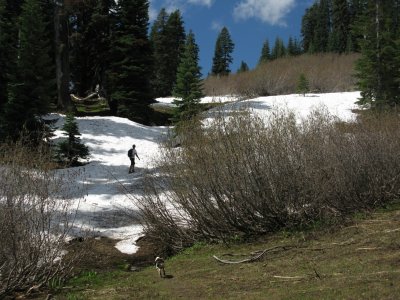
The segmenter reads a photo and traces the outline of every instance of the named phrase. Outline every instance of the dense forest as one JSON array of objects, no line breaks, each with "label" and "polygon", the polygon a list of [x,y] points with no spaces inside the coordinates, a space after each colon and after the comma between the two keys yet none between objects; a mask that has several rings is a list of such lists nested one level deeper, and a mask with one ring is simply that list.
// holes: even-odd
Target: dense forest
[{"label": "dense forest", "polygon": [[[71,101],[71,94],[77,99],[83,99],[94,92],[98,98],[105,99],[110,114],[125,117],[143,124],[152,124],[153,112],[149,107],[156,97],[173,95],[183,101],[174,116],[174,120],[180,120],[182,115],[194,115],[195,106],[202,94],[201,87],[202,74],[198,64],[198,47],[195,42],[195,33],[191,32],[187,35],[180,10],[169,12],[163,8],[149,27],[149,0],[0,0],[0,138],[17,138],[21,131],[35,132],[44,126],[40,117],[51,111],[73,111],[76,107]],[[363,102],[379,107],[394,106],[400,101],[400,24],[400,1],[364,0],[318,0],[305,11],[301,26],[301,39],[290,37],[286,43],[278,37],[271,48],[269,39],[264,41],[259,60],[259,64],[283,57],[325,52],[342,53],[359,52],[362,56],[355,67]],[[228,28],[223,27],[216,41],[211,76],[231,76],[230,65],[235,44],[230,35]],[[242,61],[238,74],[249,70],[246,62]],[[187,114],[181,112],[189,106],[191,111]]]}]

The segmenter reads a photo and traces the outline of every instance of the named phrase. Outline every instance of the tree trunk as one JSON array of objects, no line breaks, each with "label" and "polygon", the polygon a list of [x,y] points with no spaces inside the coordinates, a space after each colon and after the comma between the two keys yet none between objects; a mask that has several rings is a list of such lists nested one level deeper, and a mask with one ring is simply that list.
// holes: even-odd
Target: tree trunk
[{"label": "tree trunk", "polygon": [[55,37],[56,72],[57,88],[57,107],[65,110],[70,107],[71,103],[69,92],[70,69],[69,68],[69,54],[68,35],[68,31],[67,14],[64,8],[62,3],[56,2],[54,15]]}]

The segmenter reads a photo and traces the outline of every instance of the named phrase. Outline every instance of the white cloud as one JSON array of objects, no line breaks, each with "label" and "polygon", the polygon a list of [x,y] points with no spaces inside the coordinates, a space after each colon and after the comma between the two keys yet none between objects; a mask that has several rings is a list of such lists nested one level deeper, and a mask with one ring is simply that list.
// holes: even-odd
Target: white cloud
[{"label": "white cloud", "polygon": [[178,9],[181,11],[185,11],[187,6],[190,5],[198,5],[202,6],[211,7],[215,1],[216,0],[150,0],[150,6],[152,7],[156,6],[155,3],[157,3],[157,7],[162,7],[166,8],[167,11],[170,12],[174,11]]},{"label": "white cloud", "polygon": [[223,27],[223,25],[221,23],[217,21],[213,21],[211,24],[211,29],[216,31],[220,31]]},{"label": "white cloud", "polygon": [[201,5],[209,7],[213,4],[214,0],[188,0],[189,3]]},{"label": "white cloud", "polygon": [[283,19],[291,10],[295,4],[295,0],[241,0],[241,2],[236,5],[234,9],[234,17],[238,20],[245,20],[251,18],[255,18],[259,19],[263,22],[268,23],[272,25],[280,25],[285,26],[286,24]]}]

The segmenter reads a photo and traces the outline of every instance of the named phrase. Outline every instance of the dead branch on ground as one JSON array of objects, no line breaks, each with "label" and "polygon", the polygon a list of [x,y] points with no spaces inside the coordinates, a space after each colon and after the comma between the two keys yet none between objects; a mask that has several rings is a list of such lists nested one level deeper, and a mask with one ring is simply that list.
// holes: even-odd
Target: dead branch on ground
[{"label": "dead branch on ground", "polygon": [[213,255],[213,258],[222,263],[227,264],[237,264],[251,262],[255,261],[259,259],[268,252],[273,251],[279,249],[285,250],[293,248],[293,246],[276,246],[274,247],[268,248],[266,249],[253,252],[252,251],[253,256],[249,258],[237,261],[224,260],[219,258],[215,255]]}]

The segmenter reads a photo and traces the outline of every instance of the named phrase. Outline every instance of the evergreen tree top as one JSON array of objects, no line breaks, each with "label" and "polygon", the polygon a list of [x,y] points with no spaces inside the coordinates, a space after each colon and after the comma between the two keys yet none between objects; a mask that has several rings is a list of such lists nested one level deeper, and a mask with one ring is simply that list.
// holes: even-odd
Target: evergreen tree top
[{"label": "evergreen tree top", "polygon": [[215,50],[213,59],[212,72],[213,75],[228,75],[231,71],[228,66],[232,63],[233,59],[231,55],[234,49],[234,44],[232,40],[229,32],[227,28],[223,27],[220,32],[217,38],[215,46]]}]

